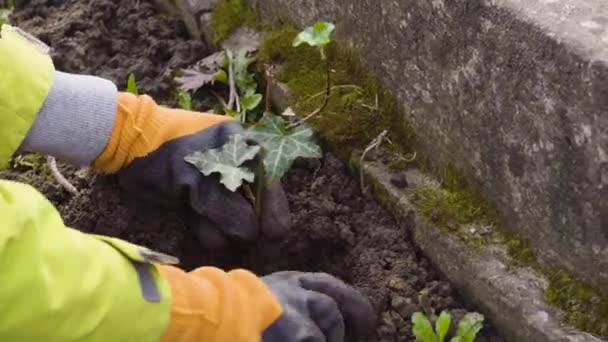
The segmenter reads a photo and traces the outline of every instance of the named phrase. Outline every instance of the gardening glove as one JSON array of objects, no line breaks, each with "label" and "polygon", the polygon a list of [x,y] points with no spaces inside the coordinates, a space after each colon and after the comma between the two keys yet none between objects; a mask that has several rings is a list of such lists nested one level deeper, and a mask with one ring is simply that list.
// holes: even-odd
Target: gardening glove
[{"label": "gardening glove", "polygon": [[307,273],[289,271],[275,273],[262,278],[282,306],[283,311],[280,317],[269,327],[263,333],[263,342],[338,342],[354,340],[365,337],[373,331],[376,321],[376,315],[369,301],[354,289],[335,277],[324,273]]},{"label": "gardening glove", "polygon": [[[232,192],[219,182],[219,174],[203,176],[196,167],[184,161],[185,157],[194,152],[221,147],[233,135],[245,132],[240,124],[228,117],[214,114],[206,114],[158,106],[150,97],[121,93],[118,97],[118,107],[115,124],[108,145],[94,164],[97,170],[108,173],[118,172],[121,186],[139,197],[159,204],[188,207],[191,225],[204,246],[215,249],[224,247],[231,241],[250,241],[260,236],[270,240],[277,240],[284,237],[289,227],[289,207],[280,182],[269,183],[264,187],[262,211],[258,222],[253,205],[241,192]],[[257,157],[249,166],[254,170],[261,161]]]},{"label": "gardening glove", "polygon": [[341,342],[365,337],[374,330],[376,316],[369,302],[351,287],[330,275],[322,273],[280,272],[260,278],[245,270],[236,270],[225,272],[213,267],[202,267],[188,273],[171,266],[160,266],[159,271],[171,285],[172,303],[170,323],[162,341],[180,342],[201,341],[279,342]]},{"label": "gardening glove", "polygon": [[[109,174],[118,173],[120,186],[140,199],[168,206],[186,209],[193,229],[205,247],[215,249],[224,248],[229,242],[238,241],[249,242],[259,237],[271,240],[281,239],[287,233],[289,225],[289,208],[280,182],[271,183],[264,187],[262,211],[258,221],[253,206],[240,192],[231,192],[220,183],[218,175],[203,176],[195,166],[185,162],[184,157],[196,151],[203,151],[222,146],[231,135],[244,132],[241,125],[229,117],[168,108],[157,105],[151,97],[119,93],[113,83],[97,77],[71,74],[54,71],[52,85],[21,148],[25,150],[52,155],[77,165],[93,165],[98,172]],[[251,164],[259,163],[257,159]]]}]

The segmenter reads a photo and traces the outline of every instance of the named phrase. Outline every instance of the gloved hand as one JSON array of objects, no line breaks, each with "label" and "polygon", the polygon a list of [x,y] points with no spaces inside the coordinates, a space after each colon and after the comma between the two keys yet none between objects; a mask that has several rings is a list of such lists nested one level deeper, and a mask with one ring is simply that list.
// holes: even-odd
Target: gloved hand
[{"label": "gloved hand", "polygon": [[324,273],[306,273],[290,271],[271,274],[262,278],[282,306],[283,313],[263,334],[263,342],[342,342],[362,338],[372,333],[376,322],[376,315],[369,301],[354,289],[335,277]]},{"label": "gloved hand", "polygon": [[211,249],[221,249],[233,241],[248,242],[261,237],[271,240],[278,240],[285,236],[290,226],[289,207],[280,182],[268,184],[265,188],[261,217],[256,219],[253,205],[239,192],[231,192],[222,185],[217,174],[205,176],[183,159],[192,152],[220,147],[234,134],[242,133],[243,129],[240,124],[229,117],[168,108],[157,105],[149,96],[137,96],[127,93],[118,93],[115,86],[108,81],[95,77],[55,72],[53,85],[24,142],[25,149],[56,156],[63,160],[82,165],[92,164],[97,171],[109,174],[117,173],[121,187],[142,200],[187,210],[191,226],[203,245]]},{"label": "gloved hand", "polygon": [[[220,147],[234,134],[244,133],[239,123],[224,116],[159,107],[150,97],[121,93],[118,99],[118,120],[108,147],[95,164],[97,169],[110,172],[118,171],[120,185],[130,193],[142,199],[161,204],[188,208],[191,225],[206,248],[223,248],[232,240],[249,241],[262,236],[273,241],[284,237],[290,224],[288,203],[280,182],[275,182],[264,187],[263,211],[259,223],[256,217],[253,205],[239,191],[231,192],[219,182],[219,175],[204,176],[192,165],[184,161],[184,157],[194,152]],[[121,148],[127,142],[128,148],[124,156],[117,158]],[[248,164],[254,169],[259,158]],[[114,163],[122,165],[119,169]]]}]

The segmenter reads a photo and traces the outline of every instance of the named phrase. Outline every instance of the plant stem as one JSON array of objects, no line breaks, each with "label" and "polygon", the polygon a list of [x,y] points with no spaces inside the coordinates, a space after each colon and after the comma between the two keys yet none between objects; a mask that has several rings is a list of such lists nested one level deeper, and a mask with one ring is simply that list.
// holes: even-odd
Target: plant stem
[{"label": "plant stem", "polygon": [[230,110],[234,109],[236,102],[236,111],[240,114],[240,101],[238,93],[236,86],[234,72],[233,53],[228,50],[227,55],[229,63],[229,85],[230,91],[228,105],[227,105]]},{"label": "plant stem", "polygon": [[260,162],[258,164],[255,177],[257,180],[256,186],[256,190],[255,199],[256,197],[255,206],[255,214],[258,221],[261,226],[263,207],[265,198],[264,194],[264,190],[267,182],[264,164],[263,162],[265,155],[264,149],[262,148],[259,153]]},{"label": "plant stem", "polygon": [[331,86],[331,70],[329,61],[326,57],[324,53],[324,49],[321,49],[321,53],[326,66],[326,72],[327,78],[326,83],[326,87],[324,100],[321,106],[311,113],[309,114],[301,120],[295,122],[288,125],[287,128],[290,129],[294,128],[304,123],[317,115],[323,111],[327,106],[330,100],[332,87]]},{"label": "plant stem", "polygon": [[271,108],[271,93],[273,78],[273,66],[271,65],[266,64],[265,67],[265,77],[266,81],[265,98],[265,112],[270,112]]},{"label": "plant stem", "polygon": [[364,164],[365,158],[369,152],[373,150],[378,148],[386,138],[389,131],[385,130],[372,140],[372,141],[365,149],[361,156],[360,161],[360,182],[361,192],[366,192],[365,187],[364,180],[365,182],[364,171]]},{"label": "plant stem", "polygon": [[55,157],[48,156],[46,160],[52,175],[57,182],[66,190],[72,194],[77,196],[78,192],[75,186],[74,186],[62,175],[57,166]]}]

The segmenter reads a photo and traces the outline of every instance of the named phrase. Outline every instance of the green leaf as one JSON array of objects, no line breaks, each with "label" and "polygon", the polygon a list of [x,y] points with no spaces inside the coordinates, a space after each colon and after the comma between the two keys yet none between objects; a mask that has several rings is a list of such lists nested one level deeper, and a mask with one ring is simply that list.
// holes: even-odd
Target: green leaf
[{"label": "green leaf", "polygon": [[322,155],[321,148],[312,141],[313,131],[303,125],[298,126],[292,130],[288,130],[283,119],[274,115],[267,115],[262,118],[258,124],[250,132],[256,140],[264,149],[264,164],[268,177],[275,180],[280,179],[284,173],[288,171],[294,160],[300,157],[307,158],[320,158]]},{"label": "green leaf", "polygon": [[215,81],[226,84],[228,84],[228,74],[223,70],[219,70],[215,76]]},{"label": "green leaf", "polygon": [[297,47],[304,43],[312,46],[319,47],[323,47],[331,42],[331,35],[335,28],[335,26],[333,23],[323,22],[318,22],[312,26],[308,27],[297,36],[293,42],[293,46]]},{"label": "green leaf", "polygon": [[197,151],[185,157],[185,161],[192,164],[200,170],[206,177],[213,173],[219,173],[221,176],[220,182],[225,185],[228,190],[235,192],[242,184],[243,180],[252,183],[255,177],[253,172],[241,166],[244,162],[253,159],[261,149],[260,146],[251,146],[247,144],[242,134],[235,134],[230,138],[228,142],[219,148],[205,151]]},{"label": "green leaf", "polygon": [[241,100],[241,106],[243,110],[252,110],[254,109],[261,103],[262,99],[262,95],[260,94],[255,94],[247,96],[242,99]]},{"label": "green leaf", "polygon": [[411,318],[412,324],[413,322],[412,332],[419,342],[436,342],[436,336],[433,330],[431,323],[425,315],[420,312],[415,312]]},{"label": "green leaf", "polygon": [[135,76],[133,73],[131,73],[128,78],[127,83],[127,92],[128,92],[135,95],[139,95],[138,87],[137,86]]},{"label": "green leaf", "polygon": [[190,93],[182,90],[178,92],[178,101],[180,108],[184,109],[185,110],[192,110],[192,98]]},{"label": "green leaf", "polygon": [[435,330],[437,334],[438,340],[438,342],[443,342],[449,330],[451,323],[451,316],[448,312],[444,311],[443,311],[435,323]]},{"label": "green leaf", "polygon": [[457,337],[461,338],[458,342],[473,342],[476,336],[483,327],[484,316],[478,313],[469,313],[460,321],[457,330]]},{"label": "green leaf", "polygon": [[[256,93],[257,87],[257,83],[255,80],[255,74],[249,71],[249,67],[256,59],[247,57],[246,52],[242,51],[238,51],[236,55],[233,58],[233,65],[234,71],[235,83],[239,91],[243,96],[247,96]],[[228,53],[228,57],[232,55],[231,53]]]}]

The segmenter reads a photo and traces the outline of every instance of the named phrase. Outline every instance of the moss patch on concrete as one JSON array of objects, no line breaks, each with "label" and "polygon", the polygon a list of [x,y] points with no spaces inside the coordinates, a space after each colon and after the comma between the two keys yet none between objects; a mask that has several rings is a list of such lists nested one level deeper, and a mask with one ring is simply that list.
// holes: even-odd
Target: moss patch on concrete
[{"label": "moss patch on concrete", "polygon": [[560,271],[548,274],[549,286],[545,293],[546,299],[548,302],[564,310],[565,314],[565,320],[570,324],[580,329],[597,335],[603,338],[608,338],[608,299],[599,296],[593,288],[586,284],[575,279],[575,277],[566,272]]},{"label": "moss patch on concrete", "polygon": [[[333,145],[343,147],[339,155],[347,160],[353,150],[365,148],[382,130],[388,130],[388,137],[395,143],[386,145],[391,152],[405,154],[414,150],[415,136],[413,129],[403,121],[395,99],[381,86],[379,81],[370,75],[354,54],[333,43],[326,48],[329,64],[331,84],[331,94],[326,109],[310,122],[320,132],[321,138]],[[291,93],[291,102],[296,112],[305,115],[320,107],[325,98],[328,68],[317,49],[309,46],[292,47],[292,43],[300,30],[289,25],[268,32],[263,40],[259,53],[260,62],[280,65],[280,69],[275,76],[278,80],[287,84]]]},{"label": "moss patch on concrete", "polygon": [[255,27],[257,20],[257,16],[253,10],[246,4],[244,0],[219,0],[214,6],[211,26],[212,28],[213,42],[216,46],[222,41],[226,39],[240,27],[244,25]]}]

